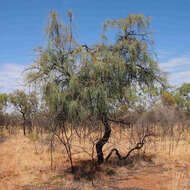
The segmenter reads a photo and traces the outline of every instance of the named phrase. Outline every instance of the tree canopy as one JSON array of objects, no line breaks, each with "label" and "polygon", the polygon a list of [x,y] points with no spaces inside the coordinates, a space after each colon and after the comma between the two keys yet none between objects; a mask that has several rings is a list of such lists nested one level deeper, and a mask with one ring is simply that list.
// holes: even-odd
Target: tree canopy
[{"label": "tree canopy", "polygon": [[[159,68],[152,47],[153,42],[150,29],[150,19],[140,14],[130,14],[127,18],[116,20],[107,20],[104,25],[102,38],[101,42],[92,45],[80,44],[74,40],[72,29],[72,11],[69,12],[69,24],[65,24],[60,20],[55,11],[52,11],[49,16],[49,23],[46,31],[49,40],[46,47],[37,49],[39,55],[29,69],[30,72],[27,75],[27,80],[36,84],[41,85],[43,96],[50,110],[62,121],[63,125],[67,122],[77,126],[77,124],[95,119],[101,122],[105,128],[104,136],[98,141],[96,145],[98,160],[99,164],[104,161],[102,150],[104,144],[108,141],[111,131],[109,120],[118,109],[122,105],[128,104],[131,91],[148,93],[149,95],[152,88],[161,86],[165,84],[165,79],[163,74]],[[109,32],[115,36],[115,40],[109,38]]]},{"label": "tree canopy", "polygon": [[0,93],[0,110],[1,112],[6,105],[7,105],[8,99],[8,95],[6,93],[2,93],[1,95]]}]

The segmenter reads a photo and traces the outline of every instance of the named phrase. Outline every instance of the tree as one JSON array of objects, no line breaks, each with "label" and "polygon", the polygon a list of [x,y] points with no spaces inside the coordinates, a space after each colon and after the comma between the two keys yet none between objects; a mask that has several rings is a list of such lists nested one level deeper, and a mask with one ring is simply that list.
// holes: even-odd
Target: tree
[{"label": "tree", "polygon": [[[65,24],[60,21],[56,12],[52,11],[49,17],[49,24],[47,28],[47,33],[49,40],[46,48],[38,48],[39,55],[34,64],[29,68],[30,72],[27,75],[27,80],[41,85],[43,92],[43,96],[49,108],[54,112],[56,122],[61,123],[60,127],[64,128],[66,123],[72,124],[69,127],[78,127],[81,123],[94,122],[101,123],[105,130],[102,138],[100,138],[96,145],[97,156],[99,164],[104,163],[103,146],[108,142],[111,132],[110,122],[119,122],[113,116],[120,106],[128,102],[129,89],[136,89],[140,91],[150,93],[150,89],[155,86],[164,85],[165,80],[162,73],[159,69],[152,50],[152,40],[150,31],[150,19],[140,14],[136,15],[132,14],[123,19],[115,20],[107,20],[104,25],[104,32],[102,42],[89,46],[85,44],[79,44],[73,39],[72,28],[72,15],[70,11],[69,16],[69,24]],[[109,41],[106,31],[110,31],[116,34],[116,40],[113,42]]]},{"label": "tree", "polygon": [[0,93],[0,126],[4,126],[5,122],[5,119],[4,110],[7,105],[8,99],[8,97],[6,93],[2,93],[1,95]]},{"label": "tree", "polygon": [[22,116],[23,120],[23,132],[25,136],[26,134],[26,126],[28,125],[30,133],[31,131],[33,126],[32,121],[33,123],[33,119],[38,107],[38,99],[35,92],[33,92],[28,95],[22,90],[17,90],[15,91],[9,95],[10,102]]},{"label": "tree", "polygon": [[162,95],[162,102],[164,105],[171,106],[175,107],[180,110],[187,113],[190,113],[190,85],[189,83],[185,83],[180,86],[176,88],[171,88],[171,87],[167,89],[163,90]]},{"label": "tree", "polygon": [[176,90],[175,98],[177,107],[183,110],[188,113],[190,113],[190,83],[186,83],[182,84],[180,87],[179,86]]},{"label": "tree", "polygon": [[8,99],[8,95],[6,93],[2,93],[1,95],[0,93],[0,111],[2,111],[7,105]]},{"label": "tree", "polygon": [[170,90],[172,89],[167,89],[169,90],[163,90],[162,95],[162,104],[165,106],[173,106],[173,108],[176,104],[176,99],[177,97],[175,93],[177,92]]}]

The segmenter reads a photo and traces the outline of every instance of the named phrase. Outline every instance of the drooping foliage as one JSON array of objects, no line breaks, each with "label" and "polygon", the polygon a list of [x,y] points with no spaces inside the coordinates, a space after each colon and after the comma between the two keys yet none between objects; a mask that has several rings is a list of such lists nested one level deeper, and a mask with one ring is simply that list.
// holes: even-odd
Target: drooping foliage
[{"label": "drooping foliage", "polygon": [[[74,125],[94,119],[101,121],[105,128],[105,133],[102,139],[97,144],[97,154],[103,157],[102,148],[104,144],[108,141],[111,131],[108,121],[119,108],[122,105],[130,105],[130,98],[133,90],[137,95],[138,90],[149,94],[151,90],[156,86],[163,85],[165,81],[161,71],[159,69],[152,48],[152,40],[150,30],[150,19],[140,14],[136,15],[132,14],[123,19],[115,20],[107,20],[104,25],[103,37],[102,41],[93,45],[89,46],[85,44],[78,44],[74,39],[72,31],[72,12],[69,12],[69,24],[66,24],[59,20],[57,13],[53,11],[49,16],[49,24],[47,28],[48,43],[46,48],[38,48],[39,55],[29,69],[30,71],[27,76],[28,81],[40,85],[43,92],[43,96],[49,108],[55,116],[55,120],[61,121],[63,125],[67,122]],[[115,40],[109,39],[110,33],[115,35]],[[98,157],[99,163],[103,162],[103,158]]]}]

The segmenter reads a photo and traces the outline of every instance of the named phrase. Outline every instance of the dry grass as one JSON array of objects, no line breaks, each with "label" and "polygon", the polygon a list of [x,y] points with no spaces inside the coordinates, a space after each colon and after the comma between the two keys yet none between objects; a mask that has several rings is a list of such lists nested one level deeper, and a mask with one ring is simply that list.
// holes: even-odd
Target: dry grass
[{"label": "dry grass", "polygon": [[[93,157],[93,146],[97,139],[98,135],[93,133],[87,136],[84,140],[80,140],[76,135],[73,139],[73,159],[75,167],[75,174],[69,173],[69,165],[63,145],[55,142],[53,157],[53,170],[50,169],[51,164],[49,147],[46,136],[35,139],[34,137],[24,137],[21,131],[16,135],[8,136],[5,131],[4,137],[0,144],[0,189],[4,190],[25,189],[58,189],[58,187],[64,189],[106,189],[130,187],[140,187],[149,189],[187,190],[190,183],[189,177],[190,167],[190,133],[186,130],[182,135],[182,139],[178,142],[175,136],[171,138],[169,137],[153,137],[148,140],[144,149],[131,155],[130,160],[117,162],[114,154],[110,162],[95,168],[91,161]],[[122,131],[116,126],[112,126],[113,130],[111,138],[109,142],[104,148],[105,156],[113,148],[118,148],[124,156],[129,149],[135,145],[135,139],[131,140],[129,130]]]}]

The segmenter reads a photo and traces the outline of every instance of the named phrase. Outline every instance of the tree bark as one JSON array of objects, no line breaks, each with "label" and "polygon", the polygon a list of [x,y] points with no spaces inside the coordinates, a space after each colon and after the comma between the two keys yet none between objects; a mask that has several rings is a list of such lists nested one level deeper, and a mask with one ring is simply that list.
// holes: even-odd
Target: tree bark
[{"label": "tree bark", "polygon": [[23,127],[23,133],[25,137],[26,135],[26,130],[25,121]]},{"label": "tree bark", "polygon": [[104,116],[106,115],[102,116],[102,123],[104,124],[105,130],[103,137],[97,142],[96,147],[97,156],[98,160],[98,164],[102,164],[104,161],[104,157],[102,149],[104,145],[108,142],[111,132],[111,128],[108,122],[108,120],[106,116]]},{"label": "tree bark", "polygon": [[24,118],[23,127],[23,131],[25,137],[26,135],[26,119],[24,113],[23,116],[23,120]]},{"label": "tree bark", "polygon": [[25,123],[23,126],[23,133],[25,137],[26,135]]}]

